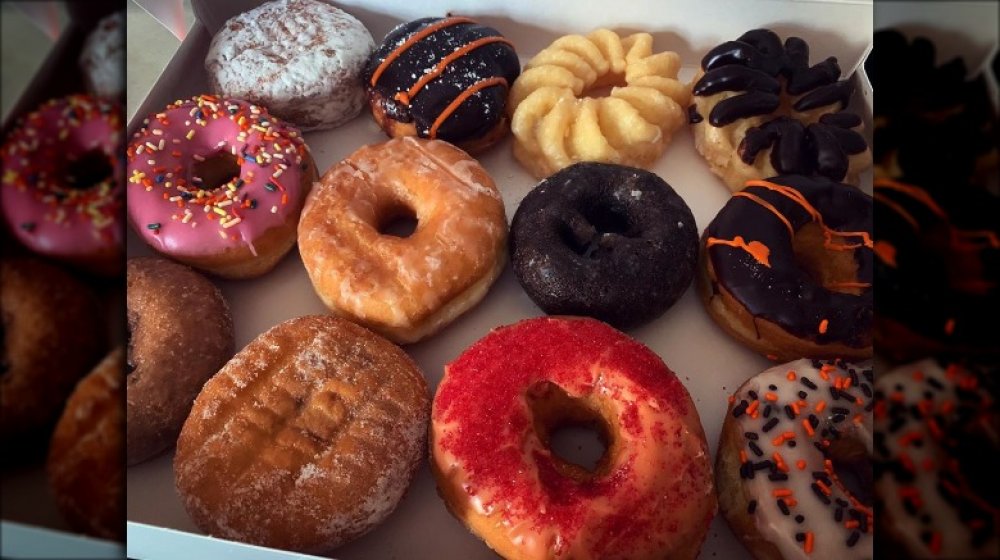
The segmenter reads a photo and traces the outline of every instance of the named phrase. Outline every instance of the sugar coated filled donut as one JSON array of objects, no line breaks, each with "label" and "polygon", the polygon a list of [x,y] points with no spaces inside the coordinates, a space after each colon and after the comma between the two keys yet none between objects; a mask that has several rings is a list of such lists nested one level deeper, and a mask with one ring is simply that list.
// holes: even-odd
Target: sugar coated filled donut
[{"label": "sugar coated filled donut", "polygon": [[91,271],[107,274],[120,273],[124,216],[124,186],[120,180],[124,167],[121,156],[123,132],[122,108],[114,102],[79,94],[49,100],[24,118],[6,138],[0,152],[3,165],[2,188],[2,207],[4,219],[16,238],[34,252],[81,266]]},{"label": "sugar coated filled donut", "polygon": [[[314,288],[327,307],[400,343],[410,343],[431,335],[480,301],[506,264],[507,225],[502,199],[492,179],[478,162],[447,142],[404,137],[360,148],[327,172],[309,197],[299,227],[299,249]],[[403,217],[417,222],[411,233],[391,229]]]},{"label": "sugar coated filled donut", "polygon": [[636,326],[661,315],[684,293],[694,276],[698,250],[698,236],[694,218],[688,206],[667,183],[654,174],[640,169],[611,164],[584,162],[565,168],[541,182],[520,203],[511,224],[510,249],[515,275],[532,300],[548,313],[591,316],[621,328]]},{"label": "sugar coated filled donut", "polygon": [[863,122],[859,115],[845,111],[854,90],[853,79],[840,79],[841,70],[834,56],[810,66],[808,43],[799,37],[789,37],[784,42],[770,29],[757,29],[746,32],[735,41],[727,41],[713,48],[703,58],[692,88],[694,103],[689,109],[696,147],[716,174],[734,191],[742,189],[746,181],[784,174],[819,176],[838,182],[857,184],[860,173],[872,165],[872,154],[862,134]]},{"label": "sugar coated filled donut", "polygon": [[329,3],[318,0],[272,0],[228,20],[212,39],[204,62],[212,91],[224,97],[241,99],[267,107],[271,114],[305,130],[331,128],[343,124],[358,115],[364,105],[364,92],[360,80],[360,73],[374,46],[373,37],[359,20]]},{"label": "sugar coated filled donut", "polygon": [[757,559],[814,560],[873,559],[874,533],[871,454],[872,448],[873,372],[869,363],[821,362],[802,359],[771,368],[747,380],[732,396],[721,433],[715,470],[721,510],[737,537]]},{"label": "sugar coated filled donut", "polygon": [[[11,258],[4,256],[0,261],[0,402],[0,441],[8,448],[11,442],[31,444],[48,441],[46,431],[57,420],[67,398],[80,378],[87,374],[104,353],[107,330],[100,305],[88,287],[63,270],[36,258]],[[16,453],[8,453],[6,459],[14,458]]]},{"label": "sugar coated filled donut", "polygon": [[[601,322],[589,318],[542,317],[493,330],[448,365],[435,397],[432,418],[431,465],[440,493],[450,511],[500,555],[509,559],[576,558],[695,559],[717,508],[707,444],[694,403],[677,377],[650,349]],[[549,444],[552,432],[566,424],[590,426],[602,434],[607,449],[593,471],[556,456]]]},{"label": "sugar coated filled donut", "polygon": [[127,327],[128,331],[126,412],[127,424],[126,460],[129,465],[144,461],[173,446],[194,399],[207,379],[216,373],[233,354],[233,324],[228,305],[219,290],[209,280],[186,266],[158,257],[130,258],[127,264]]},{"label": "sugar coated filled donut", "polygon": [[73,528],[101,538],[125,540],[125,467],[122,461],[122,451],[124,447],[125,417],[123,404],[124,388],[124,351],[119,347],[113,351],[77,384],[67,401],[51,439],[46,465],[47,478],[60,512]]},{"label": "sugar coated filled donut", "polygon": [[295,243],[295,231],[303,202],[317,174],[312,158],[298,130],[271,116],[265,108],[241,101],[205,95],[178,101],[146,119],[128,147],[128,212],[133,228],[152,248],[192,267],[228,278],[256,277],[272,269]]},{"label": "sugar coated filled donut", "polygon": [[520,64],[512,43],[496,30],[466,17],[422,18],[398,26],[390,31],[368,61],[362,76],[375,122],[391,137],[414,136],[449,141],[470,152],[479,152],[502,138],[507,132],[506,106],[509,87],[520,74]]},{"label": "sugar coated filled donut", "polygon": [[782,176],[763,181],[748,181],[746,189],[735,193],[704,232],[699,288],[708,313],[728,333],[752,349],[774,360],[789,360],[801,357],[864,359],[872,356],[873,286],[872,198],[859,190],[821,178],[811,179],[799,176]]},{"label": "sugar coated filled donut", "polygon": [[875,409],[875,487],[880,541],[887,544],[886,549],[898,551],[901,558],[996,558],[1000,547],[1000,490],[996,475],[1000,467],[1000,414],[997,407],[1000,389],[996,370],[988,371],[954,364],[945,366],[934,360],[926,359],[899,367],[879,377],[875,385],[878,404]]},{"label": "sugar coated filled donut", "polygon": [[319,553],[328,551],[371,530],[396,508],[425,455],[430,401],[424,375],[401,349],[359,325],[326,315],[303,317],[280,323],[250,342],[204,386],[181,433],[174,462],[175,483],[183,504],[198,527],[214,536],[282,549]]}]

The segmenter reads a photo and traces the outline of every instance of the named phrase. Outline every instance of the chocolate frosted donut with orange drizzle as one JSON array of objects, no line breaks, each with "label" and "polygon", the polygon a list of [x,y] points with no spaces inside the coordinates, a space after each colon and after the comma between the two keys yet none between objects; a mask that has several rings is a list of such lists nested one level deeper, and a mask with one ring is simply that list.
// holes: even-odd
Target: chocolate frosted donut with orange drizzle
[{"label": "chocolate frosted donut with orange drizzle", "polygon": [[877,179],[874,184],[875,212],[880,226],[875,241],[875,276],[877,283],[879,308],[875,329],[875,338],[882,352],[893,359],[910,360],[929,355],[1000,355],[996,342],[996,309],[1000,308],[1000,210],[1000,199],[980,189],[964,188],[940,189],[932,195],[923,188],[890,179]]},{"label": "chocolate frosted donut with orange drizzle", "polygon": [[704,232],[699,290],[709,314],[727,332],[752,349],[774,360],[790,360],[798,357],[864,359],[872,356],[873,286],[872,198],[856,189],[824,179],[791,175],[747,182],[747,188],[735,193]]},{"label": "chocolate frosted donut with orange drizzle", "polygon": [[496,30],[464,17],[424,18],[403,24],[390,31],[370,58],[362,73],[374,119],[390,137],[415,136],[449,141],[470,152],[481,151],[501,138],[506,133],[507,121],[505,110],[509,87],[520,74],[520,63],[512,44]]}]

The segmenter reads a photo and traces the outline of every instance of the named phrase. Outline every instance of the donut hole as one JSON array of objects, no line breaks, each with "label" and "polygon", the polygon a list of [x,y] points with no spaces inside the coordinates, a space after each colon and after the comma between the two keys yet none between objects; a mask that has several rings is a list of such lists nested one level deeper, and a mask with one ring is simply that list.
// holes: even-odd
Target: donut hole
[{"label": "donut hole", "polygon": [[210,191],[217,189],[237,179],[241,173],[241,167],[238,159],[232,153],[220,150],[207,157],[202,161],[196,161],[192,167],[192,182],[197,185],[203,190]]},{"label": "donut hole", "polygon": [[610,96],[612,89],[616,87],[625,87],[628,85],[625,79],[625,74],[620,74],[611,73],[598,77],[594,83],[585,88],[579,97],[584,98],[591,98],[598,99]]},{"label": "donut hole", "polygon": [[112,162],[108,155],[99,149],[92,149],[66,161],[63,168],[64,183],[68,188],[78,190],[85,190],[105,182],[110,178],[113,172]]},{"label": "donut hole", "polygon": [[831,440],[830,446],[826,449],[825,456],[831,463],[833,472],[843,489],[865,506],[872,507],[874,500],[874,482],[872,464],[865,445],[859,439],[848,437]]},{"label": "donut hole", "polygon": [[807,223],[796,232],[792,239],[792,246],[795,259],[800,268],[809,276],[812,282],[830,291],[855,295],[860,295],[863,289],[857,285],[858,266],[852,250],[830,250],[825,245],[825,236],[822,227],[814,223]]},{"label": "donut hole", "polygon": [[577,479],[593,478],[607,470],[609,462],[609,450],[612,440],[610,428],[603,414],[588,401],[572,397],[556,384],[545,381],[533,386],[527,393],[527,401],[532,413],[535,431],[543,445],[551,451],[556,460],[556,466],[564,475]]},{"label": "donut hole", "polygon": [[594,205],[584,209],[581,213],[585,223],[568,224],[563,232],[563,242],[577,254],[586,258],[597,258],[602,249],[610,248],[614,243],[614,236],[633,237],[628,217],[614,207],[603,205]]},{"label": "donut hole", "polygon": [[416,231],[418,224],[418,220],[415,212],[411,207],[402,203],[395,203],[387,206],[378,217],[377,229],[380,235],[402,238],[408,238]]}]

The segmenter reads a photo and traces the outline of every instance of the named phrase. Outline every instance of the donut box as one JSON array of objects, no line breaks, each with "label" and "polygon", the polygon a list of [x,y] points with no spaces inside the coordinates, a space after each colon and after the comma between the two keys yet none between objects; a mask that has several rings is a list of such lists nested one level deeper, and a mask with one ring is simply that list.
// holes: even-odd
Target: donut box
[{"label": "donut box", "polygon": [[[0,519],[0,557],[66,558],[120,558],[123,553],[122,544],[75,534],[60,514],[47,482],[42,459],[23,464],[12,463],[0,473],[0,500],[2,507]],[[88,35],[100,19],[123,6],[115,0],[101,0],[87,3],[67,3],[68,21],[42,63],[3,119],[2,132],[4,137],[13,130],[19,119],[36,109],[40,104],[52,98],[84,91],[84,78],[78,64],[81,50]],[[110,281],[81,278],[97,292],[110,317],[118,319],[109,328],[109,333],[123,334],[124,308],[124,277]],[[14,243],[5,230],[0,235],[0,252],[6,253]],[[115,336],[114,341],[119,343],[124,337]]]},{"label": "donut box", "polygon": [[[871,3],[781,1],[744,3],[677,1],[667,7],[652,1],[626,3],[612,8],[605,2],[561,2],[440,1],[406,4],[384,0],[370,1],[351,0],[336,4],[363,22],[378,42],[395,25],[415,18],[448,14],[470,16],[501,31],[514,44],[523,63],[557,37],[605,27],[619,31],[647,31],[654,36],[654,49],[677,51],[683,63],[680,79],[687,83],[694,75],[701,57],[710,48],[756,27],[770,27],[783,36],[798,35],[809,41],[814,57],[836,55],[846,75],[858,82],[850,108],[861,114],[871,130],[872,93],[861,64],[871,46],[872,10]],[[716,326],[704,310],[693,284],[666,314],[628,333],[656,352],[687,387],[697,407],[713,454],[718,440],[729,395],[747,378],[768,368],[770,362],[739,345]],[[308,558],[300,554],[257,547],[202,535],[185,511],[174,487],[172,452],[127,469],[128,556],[150,560],[183,557]],[[337,558],[495,558],[494,553],[449,514],[438,494],[427,464],[423,464],[398,509],[373,531],[334,551]],[[241,281],[215,280],[231,306],[238,349],[277,323],[296,317],[327,311],[314,291],[297,250],[293,250],[269,273],[257,279]],[[437,334],[404,348],[420,367],[433,393],[447,364],[493,328],[544,314],[528,298],[508,265],[481,303]],[[174,101],[205,92],[209,86],[203,63],[213,34],[227,19],[261,3],[255,0],[192,1],[197,21],[145,99],[130,116],[129,134],[139,129],[145,116]],[[691,133],[685,126],[651,170],[669,183],[691,208],[700,234],[730,197],[730,190],[712,173],[695,149]],[[338,128],[304,134],[321,173],[361,146],[387,139],[366,110],[359,117]],[[514,160],[510,136],[476,157],[498,184],[509,222],[522,198],[539,182]],[[749,558],[721,516],[715,517],[700,558]],[[593,454],[596,442],[581,433],[559,449],[568,458]],[[152,253],[132,230],[128,238],[129,257]],[[861,180],[870,193],[871,172]]]}]

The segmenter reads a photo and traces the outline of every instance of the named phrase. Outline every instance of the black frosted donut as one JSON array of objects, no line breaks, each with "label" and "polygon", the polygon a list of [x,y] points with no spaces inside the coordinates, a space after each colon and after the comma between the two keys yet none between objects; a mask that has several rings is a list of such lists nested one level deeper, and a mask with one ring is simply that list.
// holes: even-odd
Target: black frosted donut
[{"label": "black frosted donut", "polygon": [[810,357],[844,356],[849,359],[869,358],[872,352],[873,286],[872,198],[857,189],[825,179],[791,175],[751,182],[731,198],[704,232],[706,279],[703,296],[714,319],[743,342],[762,353],[783,359],[789,356]]},{"label": "black frosted donut", "polygon": [[665,181],[649,171],[618,165],[586,162],[572,165],[546,178],[524,198],[514,216],[511,228],[510,247],[515,274],[530,298],[547,313],[591,316],[621,328],[637,326],[662,314],[680,297],[692,280],[697,259],[698,239],[694,218],[688,206]]},{"label": "black frosted donut", "polygon": [[901,361],[915,359],[925,355],[964,357],[972,355],[998,355],[996,311],[1000,305],[1000,199],[984,190],[971,188],[959,180],[935,192],[910,184],[882,178],[874,181],[875,213],[879,225],[875,241],[875,274],[879,307],[876,326],[877,344],[884,355]]}]

